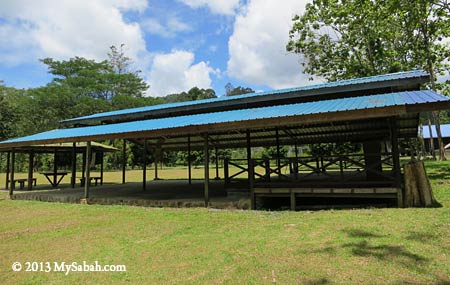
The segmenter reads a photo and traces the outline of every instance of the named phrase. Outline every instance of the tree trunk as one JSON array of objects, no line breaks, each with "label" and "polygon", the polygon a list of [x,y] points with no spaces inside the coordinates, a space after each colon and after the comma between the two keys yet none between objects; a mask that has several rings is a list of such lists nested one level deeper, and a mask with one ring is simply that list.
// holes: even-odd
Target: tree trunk
[{"label": "tree trunk", "polygon": [[405,184],[405,188],[404,207],[429,207],[439,205],[439,204],[435,199],[426,172],[425,167],[423,162],[412,162],[404,165]]},{"label": "tree trunk", "polygon": [[438,111],[434,111],[433,113],[432,111],[434,121],[436,128],[437,135],[439,148],[439,152],[440,160],[446,160],[445,152],[445,148],[442,137],[440,125],[440,112]]}]

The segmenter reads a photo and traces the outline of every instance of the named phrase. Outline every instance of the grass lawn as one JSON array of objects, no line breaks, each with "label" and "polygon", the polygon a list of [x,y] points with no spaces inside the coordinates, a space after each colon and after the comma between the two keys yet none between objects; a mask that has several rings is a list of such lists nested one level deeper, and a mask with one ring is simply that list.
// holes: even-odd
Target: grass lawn
[{"label": "grass lawn", "polygon": [[[59,284],[86,283],[91,284],[108,283],[155,284],[198,283],[263,284],[275,283],[284,284],[450,284],[450,162],[442,163],[433,162],[426,165],[432,182],[435,196],[444,207],[423,209],[374,209],[303,212],[230,211],[207,209],[158,209],[124,206],[98,206],[5,200],[7,191],[0,191],[0,284],[37,284],[42,283]],[[39,273],[29,272],[12,272],[11,265],[16,261],[24,263],[28,261],[80,263],[125,264],[128,272],[96,272],[92,273],[74,272],[66,275],[62,272]],[[113,177],[120,179],[120,173],[116,173]]]}]

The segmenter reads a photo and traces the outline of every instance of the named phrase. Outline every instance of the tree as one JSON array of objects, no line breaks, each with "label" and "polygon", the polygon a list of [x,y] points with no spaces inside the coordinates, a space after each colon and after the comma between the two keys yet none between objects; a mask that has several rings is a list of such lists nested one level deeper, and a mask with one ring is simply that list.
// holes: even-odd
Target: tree
[{"label": "tree", "polygon": [[217,97],[214,90],[212,89],[201,89],[197,87],[193,87],[187,92],[178,93],[174,94],[170,94],[164,97],[163,98],[164,101],[168,103],[179,102],[192,101],[206,99],[217,98]]},{"label": "tree", "polygon": [[[290,39],[287,45],[287,50],[303,55],[304,72],[323,77],[331,81],[353,78],[414,69],[423,69],[430,74],[431,80],[429,88],[448,92],[448,82],[437,84],[437,75],[442,74],[449,69],[448,60],[450,53],[449,45],[443,42],[443,39],[450,36],[450,11],[445,0],[390,0],[376,1],[364,0],[360,1],[324,0],[316,0],[306,6],[305,14],[293,17],[293,26],[289,34]],[[438,131],[441,159],[445,159],[440,131]],[[433,113],[435,124],[439,127],[439,114]]]},{"label": "tree", "polygon": [[232,96],[244,94],[250,93],[254,93],[254,90],[248,87],[240,87],[242,86],[234,87],[231,83],[227,83],[225,86],[225,90],[226,90],[225,96]]},{"label": "tree", "polygon": [[129,58],[125,56],[121,46],[120,51],[114,46],[110,47],[109,60],[99,62],[81,57],[75,57],[68,60],[55,60],[51,58],[40,59],[42,62],[47,65],[51,74],[56,75],[52,82],[56,85],[71,89],[71,91],[79,96],[88,96],[97,99],[102,99],[109,100],[118,95],[125,95],[131,97],[142,97],[144,93],[149,87],[139,75],[139,71],[132,72],[128,69],[131,63]]}]

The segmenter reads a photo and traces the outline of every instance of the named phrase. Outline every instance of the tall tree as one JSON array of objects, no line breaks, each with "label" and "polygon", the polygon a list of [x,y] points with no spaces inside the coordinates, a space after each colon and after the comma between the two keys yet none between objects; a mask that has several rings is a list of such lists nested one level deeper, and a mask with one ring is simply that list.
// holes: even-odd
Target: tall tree
[{"label": "tall tree", "polygon": [[226,90],[225,96],[232,96],[244,94],[250,93],[254,93],[254,91],[253,89],[248,87],[244,87],[238,86],[239,87],[234,87],[234,85],[228,82],[225,86],[225,92]]},{"label": "tall tree", "polygon": [[109,100],[118,95],[124,95],[132,97],[142,97],[144,93],[149,87],[139,75],[139,71],[131,71],[129,68],[131,64],[130,59],[124,55],[123,44],[119,50],[114,46],[110,47],[111,51],[108,55],[110,59],[98,62],[80,57],[75,57],[68,60],[57,60],[50,58],[41,59],[41,62],[47,65],[51,74],[55,75],[53,81],[56,85],[71,89],[72,92],[80,96],[88,96],[93,98]]},{"label": "tall tree", "polygon": [[[450,11],[446,0],[384,0],[380,1],[362,0],[316,0],[306,6],[305,14],[293,17],[293,26],[289,35],[290,39],[286,50],[301,54],[304,60],[302,64],[306,73],[323,77],[331,81],[408,70],[417,68],[426,70],[430,74],[431,80],[429,88],[448,93],[448,82],[437,84],[437,75],[442,74],[449,69],[448,60],[450,53],[449,45],[442,40],[450,36]],[[439,125],[439,115],[434,112],[433,117],[439,130],[438,135],[441,159],[445,159],[443,145]]]}]

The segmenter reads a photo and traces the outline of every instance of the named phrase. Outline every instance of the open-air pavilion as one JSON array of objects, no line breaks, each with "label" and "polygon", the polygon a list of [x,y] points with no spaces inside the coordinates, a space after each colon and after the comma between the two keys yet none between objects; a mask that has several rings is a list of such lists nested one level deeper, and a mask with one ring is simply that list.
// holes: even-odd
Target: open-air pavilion
[{"label": "open-air pavilion", "polygon": [[[87,162],[92,158],[92,142],[114,139],[121,139],[142,145],[146,153],[152,152],[155,157],[161,157],[161,151],[180,150],[204,150],[204,167],[203,196],[204,205],[210,205],[211,188],[209,174],[209,153],[214,150],[226,148],[244,148],[248,151],[244,161],[227,160],[224,169],[224,187],[232,189],[239,188],[249,197],[251,208],[255,209],[257,199],[273,199],[279,197],[289,198],[291,209],[296,209],[298,202],[309,198],[376,198],[392,200],[401,207],[403,199],[403,176],[400,161],[399,141],[417,137],[419,113],[437,110],[450,109],[450,99],[429,90],[421,90],[421,84],[429,81],[429,75],[422,71],[411,71],[280,90],[203,100],[160,105],[103,113],[62,121],[60,129],[5,141],[0,143],[0,151],[10,151],[12,158],[17,148],[38,144],[85,142]],[[317,154],[313,156],[300,156],[297,152],[299,146],[310,144],[348,142],[362,145],[362,152],[333,155]],[[276,147],[277,155],[271,159],[256,159],[252,157],[252,148],[272,146]],[[147,178],[147,162],[145,158],[140,191],[152,191]],[[282,145],[294,146],[295,155],[284,158],[279,154]],[[240,168],[240,174],[247,174],[246,181],[236,180],[236,175],[228,172],[230,164]],[[84,199],[90,199],[90,183],[84,185]],[[86,164],[85,177],[90,180],[90,167]],[[186,185],[191,182],[189,162]],[[10,185],[10,193],[13,198],[14,185]],[[13,159],[11,176],[14,177]],[[289,173],[281,171],[289,168]]]}]

